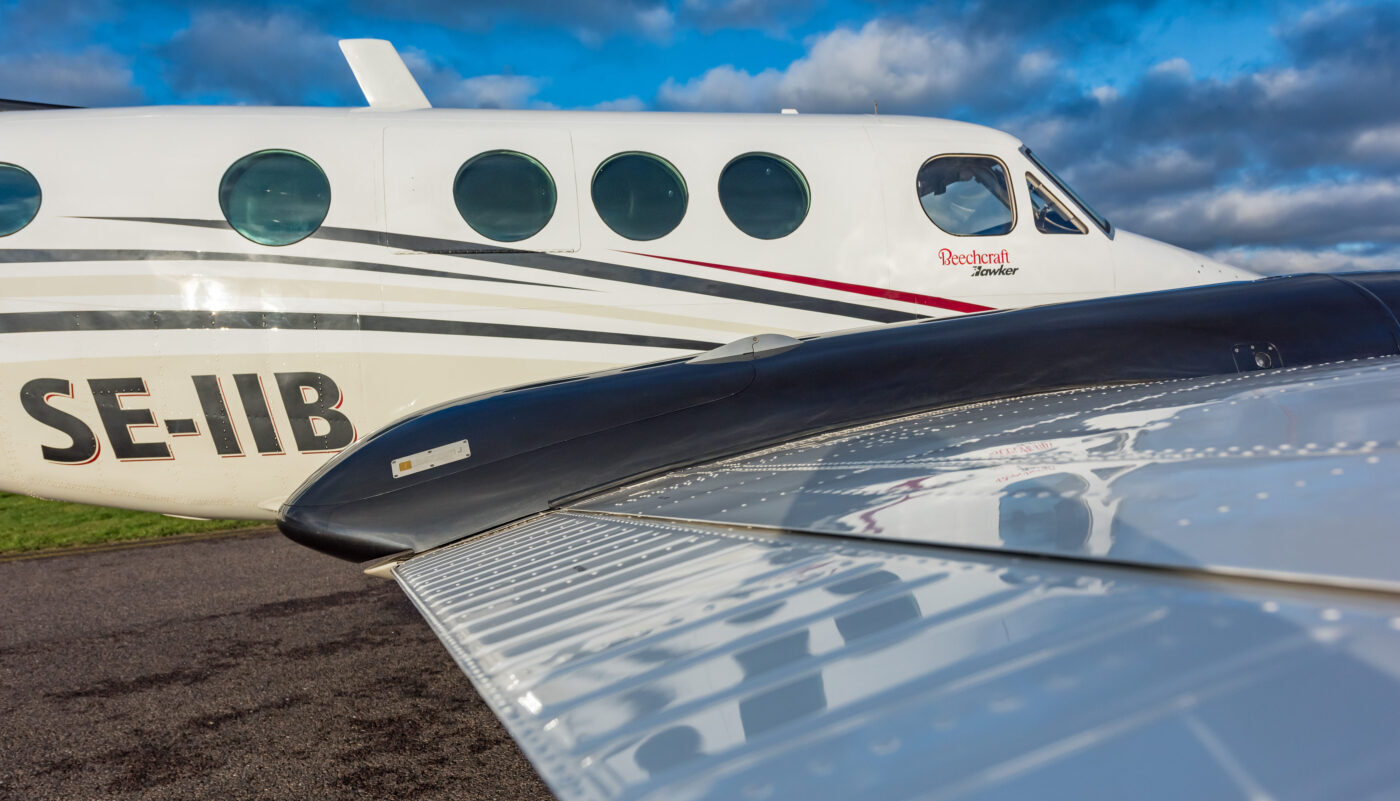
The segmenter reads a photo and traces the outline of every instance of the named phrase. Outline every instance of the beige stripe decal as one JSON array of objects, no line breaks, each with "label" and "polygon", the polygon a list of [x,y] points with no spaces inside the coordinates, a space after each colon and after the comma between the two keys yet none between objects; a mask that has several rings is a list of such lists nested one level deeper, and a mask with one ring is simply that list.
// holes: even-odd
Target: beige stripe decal
[{"label": "beige stripe decal", "polygon": [[[467,308],[504,308],[572,313],[596,318],[679,326],[742,335],[755,333],[755,325],[659,311],[469,291],[438,287],[422,288],[378,284],[369,282],[324,281],[299,279],[228,278],[209,279],[232,297],[248,299],[263,297],[337,300],[444,305],[456,305]],[[0,297],[59,298],[63,296],[171,296],[183,302],[187,296],[183,290],[187,280],[139,272],[131,275],[12,277],[0,276]],[[811,332],[763,325],[763,331],[798,336]],[[715,304],[732,305],[730,301],[715,299]],[[202,293],[196,293],[195,298],[207,297]]]}]

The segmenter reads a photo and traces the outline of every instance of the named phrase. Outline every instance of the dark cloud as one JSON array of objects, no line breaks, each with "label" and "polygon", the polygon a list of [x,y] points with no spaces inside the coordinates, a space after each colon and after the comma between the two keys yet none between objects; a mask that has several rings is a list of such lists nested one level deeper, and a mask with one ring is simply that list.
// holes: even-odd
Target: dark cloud
[{"label": "dark cloud", "polygon": [[1318,249],[1361,243],[1400,243],[1400,180],[1392,178],[1363,179],[1258,188],[1219,188],[1183,195],[1144,200],[1126,209],[1116,220],[1126,228],[1198,251],[1244,246],[1299,247]]},{"label": "dark cloud", "polygon": [[228,102],[282,105],[313,103],[358,105],[364,103],[340,50],[336,37],[318,29],[299,16],[280,13],[243,15],[221,10],[195,12],[188,28],[176,34],[158,53],[166,66],[165,76],[171,88],[186,95]]},{"label": "dark cloud", "polygon": [[[927,27],[956,27],[972,31],[984,31],[1025,40],[1052,41],[1060,52],[1069,52],[1086,45],[1102,46],[1108,43],[1129,41],[1140,35],[1141,14],[1161,4],[1165,0],[1062,0],[1058,2],[1034,2],[1012,3],[1001,0],[945,0],[936,4],[924,0],[865,0],[868,4],[884,13],[901,15],[906,22]],[[1202,5],[1227,5],[1234,0],[1208,0]]]},{"label": "dark cloud", "polygon": [[41,2],[24,2],[20,0],[0,1],[0,42],[8,50],[25,49],[36,40],[42,40],[49,46],[78,42],[84,44],[90,43],[91,31],[98,25],[120,16],[120,7],[112,0],[45,0]]},{"label": "dark cloud", "polygon": [[1241,246],[1210,251],[1212,257],[1263,275],[1273,275],[1312,272],[1329,272],[1395,269],[1400,266],[1400,247],[1380,247],[1317,249],[1307,249],[1292,247],[1273,247]]},{"label": "dark cloud", "polygon": [[810,15],[819,0],[681,0],[678,16],[681,23],[692,25],[706,32],[722,29],[774,29],[780,31],[803,21]]},{"label": "dark cloud", "polygon": [[1348,63],[1364,67],[1384,62],[1393,70],[1400,67],[1400,6],[1391,2],[1350,6],[1331,4],[1308,12],[1294,25],[1284,30],[1280,38],[1296,58],[1303,63]]},{"label": "dark cloud", "polygon": [[44,2],[26,2],[22,0],[0,0],[0,97],[69,105],[129,105],[145,102],[145,92],[135,85],[132,57],[105,44],[94,45],[97,28],[120,16],[120,8],[111,0],[48,0]]},{"label": "dark cloud", "polygon": [[[1072,35],[1092,37],[1098,42],[1126,39],[1135,32],[1134,26],[1143,13],[1158,5],[1162,0],[1063,0],[1056,2],[1008,3],[990,0],[965,4],[964,15],[969,26],[1004,31],[1050,33],[1063,37],[1067,23],[1073,23]],[[938,13],[934,6],[931,11]]]},{"label": "dark cloud", "polygon": [[[1046,109],[1007,116],[1001,123],[1065,169],[1075,186],[1126,227],[1194,249],[1259,246],[1333,248],[1356,242],[1400,243],[1400,199],[1393,181],[1400,157],[1400,5],[1334,4],[1310,11],[1277,32],[1284,56],[1278,63],[1227,78],[1197,77],[1187,62],[1178,59],[1159,64],[1121,92],[1101,87]],[[1354,263],[1353,253],[1331,260],[1339,264]]]},{"label": "dark cloud", "polygon": [[594,45],[617,33],[635,34],[654,39],[664,39],[672,35],[676,15],[665,0],[592,0],[588,2],[556,2],[552,0],[487,0],[483,2],[463,2],[459,0],[357,0],[353,7],[359,12],[376,18],[417,21],[477,33],[485,33],[502,24],[523,23],[536,27],[561,28],[572,31],[583,41]]},{"label": "dark cloud", "polygon": [[76,106],[115,106],[140,104],[146,100],[146,94],[134,84],[131,63],[124,57],[106,48],[91,48],[75,53],[36,53],[13,56],[0,56],[0,98]]}]

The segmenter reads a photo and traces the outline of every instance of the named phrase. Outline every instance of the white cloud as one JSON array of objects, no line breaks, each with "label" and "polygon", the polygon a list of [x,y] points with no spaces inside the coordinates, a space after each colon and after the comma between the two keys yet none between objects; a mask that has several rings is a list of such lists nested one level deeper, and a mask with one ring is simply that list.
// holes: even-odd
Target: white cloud
[{"label": "white cloud", "polygon": [[680,84],[669,78],[659,90],[658,99],[662,105],[675,108],[720,111],[736,110],[743,111],[771,110],[778,107],[782,101],[775,100],[782,75],[777,70],[769,69],[755,75],[727,64],[709,70],[702,77]]},{"label": "white cloud", "polygon": [[635,95],[599,102],[590,107],[592,110],[603,111],[623,111],[627,112],[642,111],[646,109],[646,103]]},{"label": "white cloud", "polygon": [[402,54],[405,62],[428,98],[435,106],[465,108],[540,108],[549,106],[535,98],[546,82],[538,77],[507,74],[495,74],[465,77],[455,70],[432,62],[421,50],[408,50]]},{"label": "white cloud", "polygon": [[1111,86],[1100,86],[1092,89],[1090,93],[1093,98],[1098,101],[1100,105],[1108,105],[1117,101],[1120,95],[1117,89]]},{"label": "white cloud", "polygon": [[1147,75],[1151,77],[1168,77],[1179,78],[1188,80],[1192,78],[1192,72],[1189,62],[1183,58],[1178,57],[1155,64],[1147,70]]},{"label": "white cloud", "polygon": [[442,105],[475,108],[519,108],[527,106],[543,86],[539,79],[528,76],[496,74],[461,79],[441,95]]},{"label": "white cloud", "polygon": [[661,88],[657,97],[662,106],[687,109],[763,111],[794,107],[807,111],[867,111],[878,101],[883,111],[926,112],[977,104],[1019,93],[1048,79],[1055,67],[1054,59],[1042,51],[1019,52],[1010,39],[982,37],[952,28],[922,28],[874,19],[858,30],[840,27],[810,41],[807,54],[780,70],[771,68],[754,74],[725,64],[683,83],[670,78]]}]

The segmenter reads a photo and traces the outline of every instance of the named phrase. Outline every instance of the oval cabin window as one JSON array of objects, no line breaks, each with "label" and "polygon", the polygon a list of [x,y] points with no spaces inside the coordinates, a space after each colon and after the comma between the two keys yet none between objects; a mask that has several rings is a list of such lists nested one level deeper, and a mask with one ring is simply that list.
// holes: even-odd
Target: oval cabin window
[{"label": "oval cabin window", "polygon": [[0,236],[7,236],[17,232],[27,226],[36,216],[41,203],[41,191],[38,183],[31,173],[17,165],[0,163]]},{"label": "oval cabin window", "polygon": [[496,241],[515,242],[529,238],[544,228],[554,213],[557,199],[555,185],[547,169],[537,160],[518,152],[499,150],[480,154],[470,159],[459,169],[453,188],[455,203],[462,218],[477,233]]},{"label": "oval cabin window", "polygon": [[795,166],[786,160],[770,154],[752,153],[737,157],[724,168],[719,181],[719,197],[724,211],[734,225],[752,237],[769,240],[787,236],[801,225],[810,208],[810,192],[804,176]]},{"label": "oval cabin window", "polygon": [[688,198],[685,183],[680,173],[667,161],[651,154],[639,153],[623,153],[609,158],[596,171],[592,184],[592,199],[599,216],[614,232],[628,239],[642,241],[657,239],[673,231],[686,213]]},{"label": "oval cabin window", "polygon": [[1006,234],[1014,227],[1014,214],[1007,171],[1000,161],[991,157],[956,155],[934,157],[923,165],[917,174],[917,191],[919,200],[928,218],[943,231],[960,236],[988,236]]},{"label": "oval cabin window", "polygon": [[298,153],[282,150],[267,150],[249,155],[237,161],[226,171],[220,184],[219,201],[225,218],[236,231],[249,240],[263,245],[282,246],[297,242],[314,233],[325,219],[330,205],[330,186],[325,174],[313,160]]}]

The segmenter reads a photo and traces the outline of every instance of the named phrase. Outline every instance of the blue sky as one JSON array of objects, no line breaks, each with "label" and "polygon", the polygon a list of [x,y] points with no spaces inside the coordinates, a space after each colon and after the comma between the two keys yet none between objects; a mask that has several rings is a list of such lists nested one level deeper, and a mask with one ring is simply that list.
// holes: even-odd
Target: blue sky
[{"label": "blue sky", "polygon": [[436,106],[754,111],[867,112],[877,100],[882,112],[954,117],[1005,129],[1023,138],[1119,225],[1265,272],[1400,268],[1400,1],[1342,0],[1328,3],[1149,0],[996,3],[987,1],[821,0],[369,0],[335,3],[73,0],[0,0],[0,97],[81,105],[212,103],[358,105],[362,102],[335,39],[370,36],[394,40]]}]

